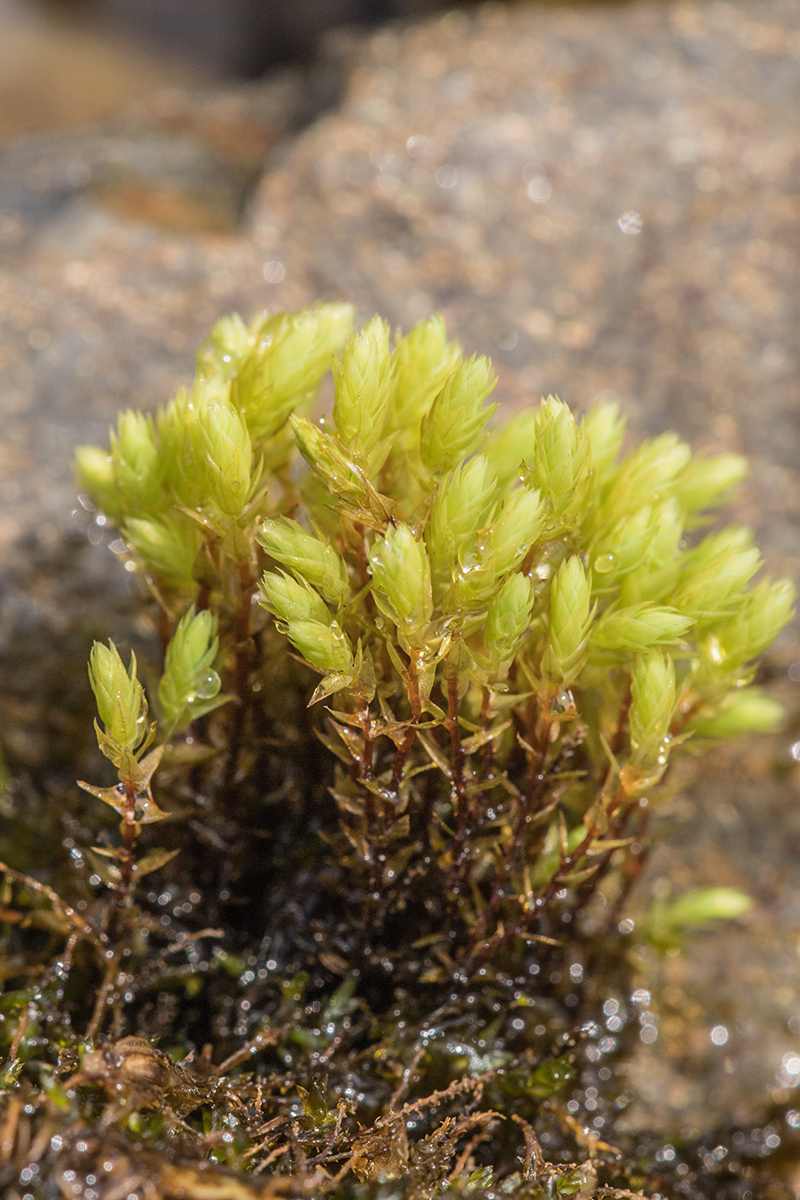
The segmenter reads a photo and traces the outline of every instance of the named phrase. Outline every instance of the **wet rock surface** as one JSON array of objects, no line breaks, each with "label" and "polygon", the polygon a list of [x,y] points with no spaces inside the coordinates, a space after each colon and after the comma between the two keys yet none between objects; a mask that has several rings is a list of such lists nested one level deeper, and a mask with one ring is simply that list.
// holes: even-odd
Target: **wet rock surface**
[{"label": "wet rock surface", "polygon": [[[75,442],[104,439],[118,408],[160,402],[190,372],[194,349],[214,319],[227,310],[301,306],[318,297],[351,299],[364,319],[377,310],[404,327],[438,309],[466,347],[494,357],[506,407],[551,390],[581,408],[609,390],[618,395],[636,436],[675,427],[697,447],[746,452],[753,468],[739,511],[755,527],[771,572],[797,575],[800,504],[800,389],[798,363],[800,25],[794,0],[750,0],[746,3],[650,4],[579,10],[493,7],[366,36],[348,48],[343,98],[291,143],[293,102],[238,157],[203,107],[174,94],[173,117],[147,118],[145,133],[119,128],[19,142],[0,153],[0,372],[0,537],[5,718],[11,755],[21,768],[35,770],[47,748],[30,735],[37,699],[57,694],[40,657],[69,631],[78,664],[91,635],[115,631],[128,602],[122,572],[101,544],[106,533],[77,508],[68,465]],[[794,715],[794,734],[727,752],[705,763],[663,822],[693,821],[655,854],[647,887],[731,883],[753,893],[757,905],[740,930],[697,941],[686,960],[645,961],[642,977],[660,1011],[658,1037],[632,1066],[633,1126],[711,1128],[727,1119],[754,1120],[771,1089],[785,1097],[800,1046],[800,930],[797,803],[800,779],[788,747],[799,738],[800,641],[790,631],[775,649],[768,672]],[[180,224],[119,179],[158,197],[183,178],[182,201],[198,218]],[[241,185],[243,166],[272,153],[257,192]],[[216,179],[227,219],[220,223],[197,198],[216,194],[197,179]],[[251,131],[257,88],[240,105],[237,129]],[[110,144],[118,173],[108,184]]]}]

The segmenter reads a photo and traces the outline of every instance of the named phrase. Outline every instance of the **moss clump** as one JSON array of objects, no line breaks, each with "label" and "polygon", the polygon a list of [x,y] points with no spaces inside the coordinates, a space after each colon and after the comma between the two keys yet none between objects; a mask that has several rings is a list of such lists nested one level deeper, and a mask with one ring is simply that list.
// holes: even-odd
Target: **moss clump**
[{"label": "moss clump", "polygon": [[[751,686],[754,661],[792,615],[789,584],[753,581],[760,559],[746,529],[701,527],[745,469],[740,457],[697,458],[671,433],[622,455],[623,423],[614,405],[601,405],[579,420],[555,397],[494,427],[489,360],[464,357],[436,317],[395,340],[379,317],[353,335],[346,306],[321,306],[301,313],[221,321],[198,356],[196,380],[153,416],[124,412],[108,448],[79,447],[77,473],[92,502],[113,520],[162,638],[163,663],[150,688],[153,723],[134,659],[96,643],[90,665],[100,749],[117,770],[117,783],[81,785],[121,818],[72,854],[78,865],[59,896],[20,870],[6,871],[8,920],[7,946],[18,962],[6,1002],[12,1093],[5,1118],[30,1130],[41,1179],[75,1180],[102,1195],[188,1195],[212,1178],[219,1195],[478,1196],[609,1196],[667,1187],[648,1155],[614,1147],[621,1088],[614,1068],[635,1028],[635,1004],[609,1039],[595,1021],[609,990],[625,988],[627,965],[617,922],[647,846],[647,819],[664,793],[670,762],[713,738],[776,725],[776,705]],[[653,942],[672,945],[684,927],[738,915],[747,900],[729,889],[703,889],[652,915]],[[332,412],[314,421],[308,414],[334,352]]]}]

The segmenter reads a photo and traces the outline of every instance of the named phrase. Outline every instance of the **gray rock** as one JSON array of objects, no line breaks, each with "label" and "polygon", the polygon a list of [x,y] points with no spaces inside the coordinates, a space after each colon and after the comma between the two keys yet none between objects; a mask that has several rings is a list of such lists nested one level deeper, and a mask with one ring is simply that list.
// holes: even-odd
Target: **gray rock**
[{"label": "gray rock", "polygon": [[443,309],[467,345],[494,355],[510,399],[552,390],[584,407],[602,390],[616,390],[640,433],[675,426],[695,443],[747,450],[753,461],[762,530],[770,552],[787,563],[796,553],[791,525],[800,510],[795,471],[800,455],[798,344],[797,172],[800,166],[795,117],[800,87],[796,6],[783,0],[764,3],[640,5],[579,11],[487,8],[472,18],[459,12],[406,31],[385,31],[367,42],[342,106],[305,136],[283,169],[266,177],[255,212],[255,240],[286,268],[276,299],[322,291],[357,298],[365,314],[377,309],[405,326],[430,310]]},{"label": "gray rock", "polygon": [[100,15],[149,42],[201,60],[220,72],[252,77],[270,65],[313,52],[325,31],[346,24],[376,22],[431,10],[436,7],[436,0],[269,0],[268,4],[260,0],[93,0],[92,6]]}]

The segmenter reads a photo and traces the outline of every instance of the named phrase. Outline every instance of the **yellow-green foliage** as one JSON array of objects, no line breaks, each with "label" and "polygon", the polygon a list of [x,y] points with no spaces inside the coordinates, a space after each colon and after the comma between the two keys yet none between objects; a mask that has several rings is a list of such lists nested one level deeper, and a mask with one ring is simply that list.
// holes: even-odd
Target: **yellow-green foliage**
[{"label": "yellow-green foliage", "polygon": [[[322,305],[302,313],[221,321],[199,354],[197,379],[152,417],[123,412],[108,451],[80,447],[76,466],[83,488],[113,519],[175,628],[159,693],[161,716],[169,735],[212,706],[215,671],[238,696],[239,720],[268,692],[286,646],[322,676],[314,699],[339,693],[326,738],[344,764],[334,786],[349,843],[375,883],[433,849],[454,893],[476,879],[474,916],[487,937],[503,904],[516,905],[518,922],[529,922],[554,888],[598,862],[613,838],[630,832],[640,797],[651,794],[675,751],[703,737],[775,726],[775,704],[749,691],[754,661],[791,617],[794,594],[786,582],[752,584],[760,559],[747,530],[732,526],[701,535],[703,511],[721,502],[746,469],[738,456],[697,458],[670,432],[621,453],[625,423],[614,404],[602,404],[582,418],[553,396],[502,423],[488,399],[495,382],[487,358],[465,359],[436,317],[395,338],[379,317],[353,335],[346,305]],[[99,657],[92,670],[103,718],[129,746],[141,713],[132,675],[111,701],[103,689]],[[321,419],[309,410],[324,372],[333,367],[333,414]],[[439,772],[438,792],[426,801],[426,832],[411,833],[423,804],[421,775]],[[265,608],[287,641],[265,638]]]}]

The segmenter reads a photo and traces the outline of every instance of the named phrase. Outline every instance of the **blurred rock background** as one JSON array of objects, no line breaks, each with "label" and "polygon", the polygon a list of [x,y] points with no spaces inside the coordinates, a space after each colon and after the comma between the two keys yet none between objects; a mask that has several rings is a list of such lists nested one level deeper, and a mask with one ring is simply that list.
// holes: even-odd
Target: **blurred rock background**
[{"label": "blurred rock background", "polygon": [[60,127],[107,113],[122,100],[146,98],[154,89],[204,77],[217,80],[254,78],[277,65],[312,57],[326,31],[346,25],[366,26],[434,10],[438,0],[0,0],[0,138],[38,128]]},{"label": "blurred rock background", "polygon": [[[71,10],[0,0],[0,729],[14,767],[34,774],[69,750],[70,726],[52,701],[81,705],[86,642],[125,629],[131,602],[99,526],[77,504],[68,466],[75,442],[103,439],[120,406],[155,406],[191,371],[193,351],[216,317],[233,308],[298,307],[320,297],[351,299],[364,319],[377,310],[404,327],[439,309],[468,349],[493,356],[508,408],[552,390],[580,409],[609,392],[617,395],[636,437],[675,427],[699,449],[745,452],[753,467],[737,513],[756,527],[770,573],[800,575],[800,345],[800,8],[795,0],[655,0],[616,5],[493,5],[446,13],[432,4],[311,3],[114,0]],[[642,894],[715,882],[743,887],[757,902],[743,927],[696,942],[684,959],[643,960],[642,986],[653,989],[659,1032],[632,1067],[633,1124],[704,1131],[732,1120],[752,1123],[764,1139],[782,1134],[759,1120],[768,1100],[789,1101],[800,1072],[800,641],[794,629],[782,636],[762,674],[790,709],[788,732],[717,754],[686,787],[662,823],[692,822],[658,850]],[[363,23],[400,17],[377,29]]]}]

